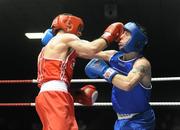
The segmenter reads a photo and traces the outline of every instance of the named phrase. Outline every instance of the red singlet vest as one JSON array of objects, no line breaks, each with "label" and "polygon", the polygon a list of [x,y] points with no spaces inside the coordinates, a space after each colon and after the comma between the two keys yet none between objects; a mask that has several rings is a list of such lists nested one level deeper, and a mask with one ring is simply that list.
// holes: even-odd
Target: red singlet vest
[{"label": "red singlet vest", "polygon": [[63,81],[69,86],[73,75],[73,71],[77,55],[77,54],[74,49],[71,52],[67,57],[65,61],[56,59],[45,58],[43,53],[43,49],[42,49],[38,57],[38,75],[37,79],[38,83],[38,87],[41,87],[42,84],[48,81],[53,80],[59,80]]}]

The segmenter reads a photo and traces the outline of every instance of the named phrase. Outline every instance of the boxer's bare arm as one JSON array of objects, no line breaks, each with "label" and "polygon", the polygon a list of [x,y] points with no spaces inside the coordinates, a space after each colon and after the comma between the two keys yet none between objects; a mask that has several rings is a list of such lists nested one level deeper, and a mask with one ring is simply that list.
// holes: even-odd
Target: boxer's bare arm
[{"label": "boxer's bare arm", "polygon": [[109,61],[112,56],[113,55],[118,51],[115,50],[105,50],[107,51],[102,51],[96,54],[95,56],[96,58],[100,58],[106,61]]},{"label": "boxer's bare arm", "polygon": [[75,49],[79,57],[86,58],[94,57],[95,54],[100,51],[104,49],[107,45],[105,40],[101,38],[98,39],[91,42],[90,42],[86,40],[79,39],[76,35],[67,33],[63,33],[65,34],[58,34],[51,39],[50,43],[45,47],[50,49],[47,50],[52,50],[54,54],[55,52],[57,55],[59,51],[59,55],[65,52],[68,52],[66,51],[70,49],[69,48]]},{"label": "boxer's bare arm", "polygon": [[97,39],[91,42],[86,42],[83,40],[75,40],[67,43],[69,46],[75,49],[79,57],[86,58],[90,58],[95,57],[96,53],[100,51],[105,49],[107,46],[107,44],[105,40],[101,38]]},{"label": "boxer's bare arm", "polygon": [[105,49],[108,45],[109,44],[113,43],[111,42],[118,40],[120,36],[124,30],[123,28],[123,24],[119,22],[115,22],[117,23],[114,23],[108,26],[105,30],[103,34],[102,36],[101,34],[101,37],[97,39],[90,42],[84,43],[84,41],[78,40],[73,40],[65,43],[69,44],[67,45],[75,49],[79,56],[84,57],[82,58],[87,58],[87,57],[91,58],[95,57],[96,53],[97,53]]}]

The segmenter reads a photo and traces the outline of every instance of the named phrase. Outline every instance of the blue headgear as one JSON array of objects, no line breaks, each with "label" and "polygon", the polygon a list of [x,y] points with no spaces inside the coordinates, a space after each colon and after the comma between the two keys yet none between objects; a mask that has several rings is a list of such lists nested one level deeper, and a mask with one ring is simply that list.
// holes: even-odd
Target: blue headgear
[{"label": "blue headgear", "polygon": [[148,42],[148,38],[147,37],[139,28],[136,24],[132,22],[129,22],[124,25],[125,30],[129,31],[131,35],[131,38],[123,48],[122,51],[126,53],[135,51],[136,52],[142,52],[143,49]]}]

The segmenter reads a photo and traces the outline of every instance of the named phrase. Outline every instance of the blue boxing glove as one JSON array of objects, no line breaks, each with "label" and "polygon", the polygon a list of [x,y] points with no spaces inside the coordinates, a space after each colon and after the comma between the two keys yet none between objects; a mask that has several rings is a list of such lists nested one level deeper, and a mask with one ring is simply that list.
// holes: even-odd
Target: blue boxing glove
[{"label": "blue boxing glove", "polygon": [[112,68],[108,66],[104,60],[95,58],[93,59],[87,64],[85,68],[85,72],[88,77],[94,79],[92,78],[96,78],[100,77],[103,78],[109,82],[110,83],[111,83],[113,78],[117,73],[118,75],[118,72]]},{"label": "blue boxing glove", "polygon": [[47,45],[50,40],[54,37],[54,35],[52,31],[52,29],[47,29],[44,33],[41,39],[41,42],[43,46]]}]

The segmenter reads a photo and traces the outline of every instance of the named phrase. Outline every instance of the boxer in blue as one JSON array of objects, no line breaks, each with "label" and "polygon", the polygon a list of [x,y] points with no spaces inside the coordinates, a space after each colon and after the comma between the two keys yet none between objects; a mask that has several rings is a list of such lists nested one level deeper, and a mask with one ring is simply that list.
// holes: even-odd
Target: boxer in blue
[{"label": "boxer in blue", "polygon": [[97,58],[92,59],[85,67],[85,72],[89,78],[96,78],[101,77],[108,81],[112,86],[112,105],[114,110],[117,114],[117,119],[114,125],[114,130],[155,130],[155,116],[154,112],[149,103],[150,99],[152,86],[151,83],[151,65],[148,59],[143,56],[143,51],[148,43],[148,39],[145,33],[140,26],[133,22],[129,22],[124,25],[124,33],[120,37],[118,43],[119,51],[114,50],[110,50],[104,51],[97,53]]}]

